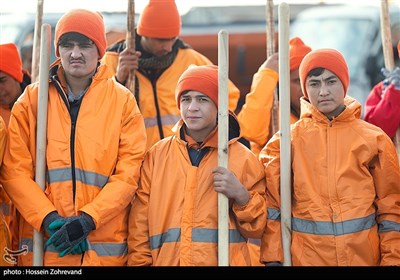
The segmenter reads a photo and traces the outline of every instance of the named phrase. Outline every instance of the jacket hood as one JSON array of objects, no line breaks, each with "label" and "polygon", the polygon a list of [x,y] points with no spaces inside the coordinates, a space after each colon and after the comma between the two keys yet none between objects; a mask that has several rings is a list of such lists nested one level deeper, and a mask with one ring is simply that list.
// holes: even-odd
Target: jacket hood
[{"label": "jacket hood", "polygon": [[[346,107],[344,111],[340,115],[335,118],[336,121],[348,121],[361,118],[361,112],[362,108],[360,103],[355,99],[347,95],[344,100],[344,103]],[[301,110],[301,114],[300,119],[310,118],[323,123],[329,123],[330,121],[326,116],[319,111],[310,103],[308,99],[303,96],[300,99]]]}]

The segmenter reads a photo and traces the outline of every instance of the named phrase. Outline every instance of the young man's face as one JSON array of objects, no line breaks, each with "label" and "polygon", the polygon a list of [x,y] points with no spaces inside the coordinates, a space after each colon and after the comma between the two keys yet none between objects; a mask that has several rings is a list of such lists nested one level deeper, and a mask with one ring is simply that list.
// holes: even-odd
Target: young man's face
[{"label": "young man's face", "polygon": [[99,54],[96,45],[90,40],[80,41],[82,40],[68,40],[58,46],[62,65],[67,75],[77,78],[91,77],[97,68],[97,64],[99,59]]},{"label": "young man's face", "polygon": [[180,96],[180,110],[181,116],[185,123],[187,127],[187,132],[192,138],[198,142],[202,142],[210,133],[217,125],[217,114],[218,110],[215,103],[206,95],[200,92],[196,91],[189,91]]},{"label": "young man's face", "polygon": [[0,71],[0,104],[3,105],[8,105],[8,106],[14,102],[19,96],[22,92],[19,82],[9,75],[4,72]]},{"label": "young man's face", "polygon": [[297,116],[300,116],[300,99],[303,95],[301,88],[300,80],[299,75],[299,69],[296,69],[290,72],[290,104],[291,108]]},{"label": "young man's face", "polygon": [[170,53],[177,39],[177,37],[164,39],[162,38],[158,38],[144,37],[144,35],[141,39],[141,42],[143,49],[157,57],[161,57]]},{"label": "young man's face", "polygon": [[345,108],[344,103],[344,98],[345,94],[343,85],[339,78],[329,70],[325,69],[320,76],[315,76],[307,77],[305,85],[308,96],[311,104],[317,108],[321,112],[330,119],[339,115]]}]

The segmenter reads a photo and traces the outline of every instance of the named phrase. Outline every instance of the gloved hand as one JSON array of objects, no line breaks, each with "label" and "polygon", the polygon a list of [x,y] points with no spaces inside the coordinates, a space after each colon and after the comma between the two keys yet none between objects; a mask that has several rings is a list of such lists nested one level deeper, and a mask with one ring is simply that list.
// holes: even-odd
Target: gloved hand
[{"label": "gloved hand", "polygon": [[87,239],[82,240],[79,244],[75,246],[73,250],[71,252],[72,255],[77,255],[81,254],[86,251],[87,251],[88,248],[87,243]]},{"label": "gloved hand", "polygon": [[393,84],[395,88],[395,89],[400,90],[400,68],[398,67],[394,67],[396,68],[391,71],[387,70],[389,69],[383,68],[381,70],[382,74],[386,77],[385,78],[383,82],[385,88],[391,84]]},{"label": "gloved hand", "polygon": [[48,246],[53,244],[55,248],[59,253],[60,251],[59,256],[62,257],[70,253],[74,250],[78,250],[81,242],[84,241],[90,232],[95,229],[95,225],[93,219],[87,213],[82,213],[81,215],[68,218],[67,219],[64,225],[60,228],[47,240],[46,245]]},{"label": "gloved hand", "polygon": [[[59,215],[57,211],[52,211],[54,212],[50,212],[44,219],[42,223],[42,225],[43,229],[47,232],[49,236],[53,235],[56,231],[64,225],[67,219]],[[51,228],[50,226],[51,224]]]}]

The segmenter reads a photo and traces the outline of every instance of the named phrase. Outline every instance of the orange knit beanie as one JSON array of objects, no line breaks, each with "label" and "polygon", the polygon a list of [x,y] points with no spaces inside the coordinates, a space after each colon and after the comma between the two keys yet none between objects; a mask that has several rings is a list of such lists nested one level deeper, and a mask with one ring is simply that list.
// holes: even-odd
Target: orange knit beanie
[{"label": "orange knit beanie", "polygon": [[9,43],[7,44],[1,44],[0,47],[0,71],[4,72],[13,78],[20,83],[21,83],[23,79],[22,64],[20,56],[17,47],[14,43]]},{"label": "orange knit beanie", "polygon": [[137,29],[137,33],[142,36],[156,38],[171,38],[178,37],[180,33],[181,27],[181,18],[174,0],[150,0],[148,4],[144,9],[140,15],[138,22]]},{"label": "orange knit beanie", "polygon": [[324,68],[334,73],[341,81],[343,85],[345,94],[346,95],[349,82],[349,73],[347,64],[343,56],[339,51],[332,49],[319,49],[309,52],[303,59],[300,65],[299,69],[299,73],[301,86],[304,96],[308,98],[308,96],[305,85],[307,76],[311,70],[318,68]]},{"label": "orange knit beanie", "polygon": [[299,38],[297,37],[293,37],[289,42],[289,47],[290,67],[290,71],[292,71],[299,68],[301,62],[305,55],[311,51],[311,49],[309,46],[305,45],[303,41]]},{"label": "orange knit beanie", "polygon": [[55,29],[55,36],[54,45],[55,43],[56,56],[59,57],[58,44],[60,38],[63,34],[71,32],[76,32],[81,34],[87,37],[93,41],[97,47],[99,54],[100,58],[102,58],[105,52],[107,46],[105,32],[105,28],[102,14],[99,12],[95,12],[83,9],[75,9],[68,12],[61,17],[58,22]]},{"label": "orange knit beanie", "polygon": [[200,92],[206,95],[218,106],[218,67],[215,65],[201,65],[203,66],[190,65],[182,74],[178,80],[177,87],[175,92],[177,105],[180,110],[180,96],[185,92],[191,90]]}]

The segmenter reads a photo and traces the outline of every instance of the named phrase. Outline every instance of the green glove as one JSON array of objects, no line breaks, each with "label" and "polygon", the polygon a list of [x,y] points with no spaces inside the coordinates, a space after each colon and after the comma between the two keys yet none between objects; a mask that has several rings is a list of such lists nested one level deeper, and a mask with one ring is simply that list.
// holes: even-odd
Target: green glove
[{"label": "green glove", "polygon": [[43,221],[42,226],[49,236],[51,236],[60,228],[65,224],[66,220],[67,219],[59,215],[57,211],[52,211],[54,212],[51,212],[45,217]]},{"label": "green glove", "polygon": [[73,250],[71,252],[72,255],[78,255],[83,253],[83,252],[87,251],[88,247],[87,245],[87,241],[85,238],[82,242],[75,246]]},{"label": "green glove", "polygon": [[[90,232],[95,229],[95,225],[92,218],[88,214],[84,213],[79,216],[76,216],[68,218],[67,219],[64,225],[63,225],[47,240],[46,245],[48,246],[53,244],[56,249],[59,253],[59,256],[62,257],[70,253],[74,250],[78,250],[81,242],[85,240]],[[53,229],[50,224],[50,229]]]}]

